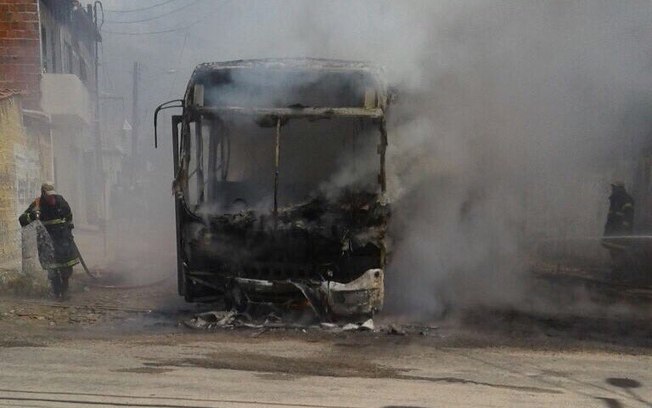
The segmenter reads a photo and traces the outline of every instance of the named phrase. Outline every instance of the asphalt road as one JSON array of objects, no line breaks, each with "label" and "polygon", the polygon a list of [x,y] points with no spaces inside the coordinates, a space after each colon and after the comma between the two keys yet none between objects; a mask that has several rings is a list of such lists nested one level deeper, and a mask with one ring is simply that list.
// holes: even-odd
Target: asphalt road
[{"label": "asphalt road", "polygon": [[103,340],[96,338],[67,339],[44,344],[7,344],[0,348],[0,406],[38,407],[105,406],[183,407],[504,407],[510,406],[591,407],[652,407],[652,357],[645,355],[628,355],[605,351],[533,351],[511,348],[457,348],[433,346],[424,341],[357,334],[336,336],[264,334],[254,338],[249,330],[218,334],[171,333],[112,336]]},{"label": "asphalt road", "polygon": [[[440,322],[428,330],[412,329],[404,336],[388,334],[387,330],[375,332],[329,332],[318,329],[253,329],[194,331],[178,326],[178,321],[193,315],[193,308],[179,300],[172,285],[119,291],[97,288],[78,289],[70,302],[58,304],[34,298],[10,298],[0,295],[0,407],[336,407],[652,407],[652,328],[649,303],[640,303],[632,319],[606,318],[599,308],[596,316],[580,318],[571,314],[554,317],[480,310],[460,319]],[[393,321],[376,320],[379,327]]]}]

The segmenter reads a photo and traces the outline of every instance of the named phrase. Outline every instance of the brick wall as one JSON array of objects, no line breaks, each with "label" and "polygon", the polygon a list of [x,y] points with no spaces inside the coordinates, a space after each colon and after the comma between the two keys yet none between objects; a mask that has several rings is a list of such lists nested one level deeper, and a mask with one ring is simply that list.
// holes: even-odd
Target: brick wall
[{"label": "brick wall", "polygon": [[15,215],[17,211],[15,197],[17,196],[15,175],[14,152],[14,144],[24,138],[23,131],[21,124],[20,105],[18,97],[11,97],[0,100],[0,264],[20,257],[20,242],[19,227],[16,223]]},{"label": "brick wall", "polygon": [[17,220],[18,216],[37,195],[43,173],[40,156],[39,140],[24,130],[20,97],[16,96],[4,97],[0,96],[0,265],[21,258],[21,244],[20,227]]},{"label": "brick wall", "polygon": [[37,0],[0,0],[0,88],[21,90],[26,92],[23,103],[27,109],[39,109],[41,65],[40,56],[40,31]]}]

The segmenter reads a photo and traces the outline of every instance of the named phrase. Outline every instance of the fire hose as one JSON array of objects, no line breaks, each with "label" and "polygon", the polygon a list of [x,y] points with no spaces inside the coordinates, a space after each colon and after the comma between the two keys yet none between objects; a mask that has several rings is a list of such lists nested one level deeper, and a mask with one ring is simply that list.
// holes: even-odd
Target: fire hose
[{"label": "fire hose", "polygon": [[99,283],[100,277],[92,273],[86,263],[75,241],[72,239],[72,244],[82,267],[84,271],[92,280],[91,286],[109,289],[134,289],[155,286],[160,284],[164,282],[170,278],[168,277],[149,283],[136,285],[106,285]]},{"label": "fire hose", "polygon": [[73,239],[73,244],[76,251],[81,264],[86,274],[92,278],[92,279],[96,280],[100,279],[97,276],[91,273],[78,247],[74,241]]},{"label": "fire hose", "polygon": [[149,283],[133,285],[111,285],[103,284],[99,283],[100,279],[96,274],[91,273],[85,262],[75,242],[75,248],[77,251],[78,257],[83,268],[86,274],[92,278],[94,282],[89,283],[91,286],[96,287],[108,289],[137,289],[156,286],[168,280],[169,276]]}]

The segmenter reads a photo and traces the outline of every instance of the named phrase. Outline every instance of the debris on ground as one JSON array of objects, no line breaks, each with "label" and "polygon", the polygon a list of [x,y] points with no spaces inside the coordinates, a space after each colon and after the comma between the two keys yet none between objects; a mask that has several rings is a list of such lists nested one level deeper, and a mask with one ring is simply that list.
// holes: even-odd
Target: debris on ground
[{"label": "debris on ground", "polygon": [[348,323],[342,327],[343,332],[344,331],[374,331],[375,329],[373,321],[373,319],[369,319],[359,324],[352,323]]},{"label": "debris on ground", "polygon": [[264,316],[254,317],[246,313],[242,313],[233,310],[229,311],[210,311],[201,313],[196,315],[190,319],[183,321],[179,324],[192,329],[206,330],[243,328],[256,329],[260,329],[263,331],[259,335],[267,329],[300,329],[305,331],[305,329],[314,329],[332,332],[357,331],[376,331],[373,319],[368,319],[358,323],[349,322],[340,324],[325,322],[302,324],[290,318],[285,319],[273,313]]},{"label": "debris on ground", "polygon": [[394,324],[390,324],[387,329],[388,334],[395,335],[405,336],[407,333],[405,330],[398,326]]},{"label": "debris on ground", "polygon": [[8,267],[4,268],[0,268],[0,293],[4,295],[43,296],[48,293],[48,285],[46,277],[46,273],[41,270],[23,269],[16,267]]},{"label": "debris on ground", "polygon": [[212,311],[206,312],[197,315],[191,319],[183,322],[186,327],[197,329],[208,329],[234,327],[241,325],[243,319],[234,311]]},{"label": "debris on ground", "polygon": [[308,321],[299,319],[294,316],[272,313],[251,314],[238,312],[234,310],[222,310],[220,311],[209,311],[200,313],[189,319],[181,321],[179,325],[192,329],[199,330],[244,329],[253,329],[258,330],[250,336],[257,337],[270,330],[300,330],[306,333],[306,330],[337,334],[338,333],[366,332],[371,333],[383,333],[388,335],[403,336],[419,335],[424,336],[440,336],[435,332],[439,331],[439,326],[389,323],[377,326],[372,318],[356,321],[348,321],[334,322],[320,321],[314,317]]},{"label": "debris on ground", "polygon": [[374,325],[373,319],[369,319],[360,325],[360,329],[363,330],[367,330],[374,331],[375,328]]}]

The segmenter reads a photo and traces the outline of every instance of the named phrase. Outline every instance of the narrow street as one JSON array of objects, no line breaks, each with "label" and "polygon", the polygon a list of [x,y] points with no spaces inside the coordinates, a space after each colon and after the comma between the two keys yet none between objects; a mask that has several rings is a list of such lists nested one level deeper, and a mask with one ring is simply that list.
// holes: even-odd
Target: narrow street
[{"label": "narrow street", "polygon": [[2,348],[0,404],[4,406],[86,406],[229,407],[252,406],[307,407],[429,407],[448,406],[471,407],[529,406],[620,407],[647,407],[652,399],[650,356],[636,356],[605,352],[571,352],[531,351],[507,348],[471,348],[433,347],[417,341],[339,337],[321,340],[308,336],[265,336],[253,340],[247,332],[201,336],[177,334],[118,337],[104,340],[67,339],[52,344]]},{"label": "narrow street", "polygon": [[284,407],[501,407],[506,406],[649,407],[652,402],[652,359],[648,343],[650,328],[646,323],[628,338],[617,338],[618,331],[631,323],[623,322],[592,329],[577,321],[581,334],[561,322],[549,322],[529,316],[492,314],[480,319],[478,310],[460,318],[446,318],[428,325],[400,325],[406,335],[391,334],[385,327],[399,324],[392,316],[379,316],[376,332],[331,332],[310,326],[304,329],[221,329],[210,331],[190,330],[179,323],[201,309],[175,296],[174,282],[126,290],[91,287],[83,276],[77,278],[76,291],[69,302],[55,302],[34,298],[1,298],[0,303],[0,406],[41,407],[100,406],[207,407],[273,406]]}]

